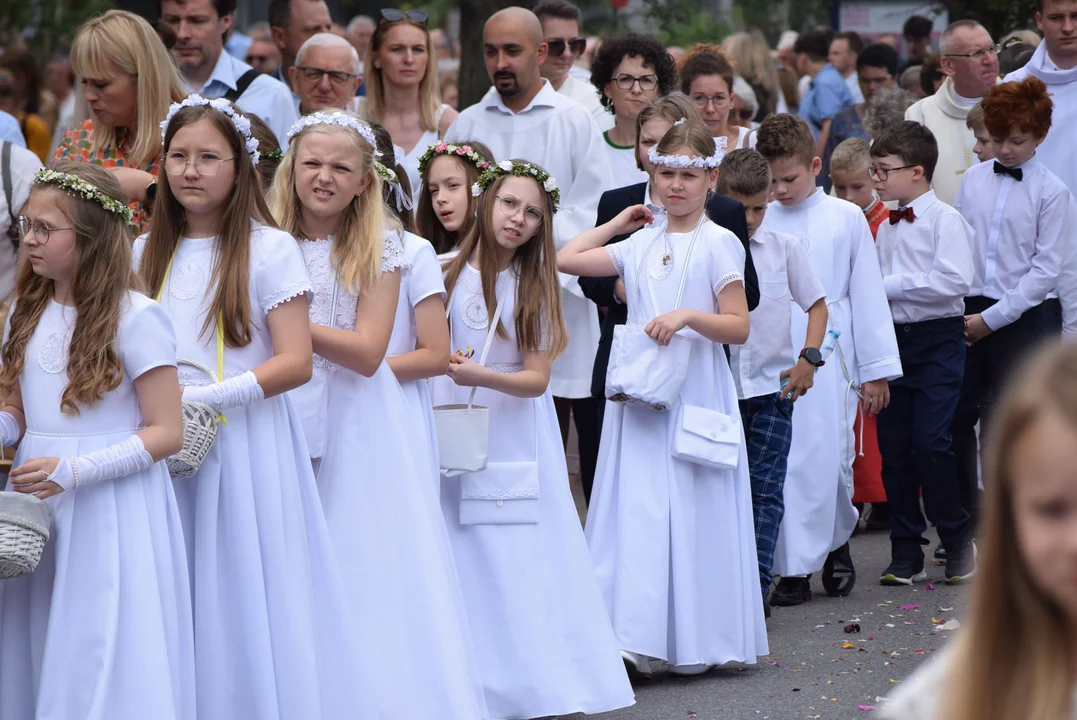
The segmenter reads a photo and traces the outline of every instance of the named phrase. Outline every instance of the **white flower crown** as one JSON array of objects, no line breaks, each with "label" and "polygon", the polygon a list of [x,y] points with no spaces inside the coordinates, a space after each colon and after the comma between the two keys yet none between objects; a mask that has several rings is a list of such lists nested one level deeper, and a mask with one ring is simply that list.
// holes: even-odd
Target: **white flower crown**
[{"label": "white flower crown", "polygon": [[164,121],[160,124],[162,136],[162,141],[164,141],[169,124],[177,112],[187,107],[208,106],[228,116],[237,131],[243,136],[246,150],[255,166],[259,164],[260,154],[258,150],[259,144],[252,134],[250,120],[241,114],[236,112],[229,101],[224,98],[209,99],[194,93],[181,102],[172,104]]},{"label": "white flower crown", "polygon": [[287,134],[287,141],[291,141],[293,137],[307,128],[319,125],[334,125],[351,129],[358,133],[374,150],[375,157],[381,157],[381,153],[377,151],[377,144],[375,136],[369,125],[342,111],[316,112],[302,118],[292,125]]},{"label": "white flower crown", "polygon": [[681,169],[689,168],[706,169],[718,168],[723,160],[727,144],[727,140],[724,136],[716,139],[716,152],[710,157],[706,158],[698,156],[674,155],[658,155],[657,145],[652,145],[648,151],[648,158],[653,164],[670,168]]},{"label": "white flower crown", "polygon": [[538,182],[550,197],[554,212],[558,211],[560,203],[560,192],[555,178],[542,168],[536,165],[526,162],[515,163],[509,160],[505,160],[481,173],[476,181],[472,186],[472,197],[478,197],[499,177],[505,175],[511,175],[519,177],[530,177]]},{"label": "white flower crown", "polygon": [[412,200],[403,189],[396,172],[392,169],[375,160],[374,163],[374,169],[381,179],[391,187],[395,197],[395,201],[398,212],[406,210],[411,210],[413,206]]},{"label": "white flower crown", "polygon": [[75,175],[56,171],[46,168],[41,168],[34,174],[33,185],[49,185],[60,188],[69,194],[98,204],[107,211],[117,215],[126,223],[130,224],[133,219],[133,214],[130,208],[118,199],[106,194],[93,184]]}]

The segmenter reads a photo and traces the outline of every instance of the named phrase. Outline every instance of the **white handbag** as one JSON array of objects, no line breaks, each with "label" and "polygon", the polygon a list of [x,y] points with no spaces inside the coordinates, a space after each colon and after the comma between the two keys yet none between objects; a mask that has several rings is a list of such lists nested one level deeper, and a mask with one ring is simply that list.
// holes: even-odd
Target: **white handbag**
[{"label": "white handbag", "polygon": [[736,418],[709,408],[685,404],[680,407],[678,420],[674,431],[672,456],[678,459],[716,469],[731,470],[738,468],[743,435],[740,424]]},{"label": "white handbag", "polygon": [[[629,304],[629,319],[626,324],[615,328],[606,380],[606,397],[615,403],[641,403],[657,411],[666,411],[678,402],[681,388],[687,377],[692,341],[681,334],[675,334],[667,346],[660,345],[645,333],[646,322],[641,321],[638,315],[643,309],[642,284],[648,285],[656,318],[660,313],[656,296],[644,271],[651,249],[664,232],[664,226],[660,226],[656,235],[643,253],[636,276],[637,298]],[[697,225],[683,263],[682,275],[673,311],[680,308],[691,257],[700,229],[706,220],[705,212]]]},{"label": "white handbag", "polygon": [[[474,405],[477,387],[471,389],[468,404],[454,404],[435,406],[433,410],[438,444],[439,463],[442,474],[451,477],[465,473],[479,472],[487,468],[489,437],[489,408]],[[504,305],[506,290],[499,297],[494,315],[490,320],[486,341],[479,360],[480,366],[485,364]],[[450,295],[446,315],[450,316],[453,299]],[[450,343],[451,339],[451,323],[450,319]]]}]

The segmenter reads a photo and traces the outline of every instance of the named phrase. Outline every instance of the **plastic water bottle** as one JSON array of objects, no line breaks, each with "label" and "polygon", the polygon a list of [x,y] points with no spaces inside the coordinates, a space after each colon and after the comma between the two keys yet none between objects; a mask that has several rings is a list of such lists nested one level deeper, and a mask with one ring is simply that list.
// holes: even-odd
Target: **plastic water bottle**
[{"label": "plastic water bottle", "polygon": [[[821,358],[824,362],[828,360],[836,346],[841,332],[833,329],[827,331],[820,348]],[[790,384],[790,380],[788,376],[782,380],[780,391],[780,398],[784,399],[786,387]]]}]

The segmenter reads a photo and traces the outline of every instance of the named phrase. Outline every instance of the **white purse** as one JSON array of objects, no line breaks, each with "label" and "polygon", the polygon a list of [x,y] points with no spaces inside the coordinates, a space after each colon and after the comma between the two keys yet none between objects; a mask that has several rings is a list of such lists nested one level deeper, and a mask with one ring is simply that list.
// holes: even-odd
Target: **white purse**
[{"label": "white purse", "polygon": [[[657,411],[666,411],[678,402],[681,389],[687,377],[692,341],[681,334],[675,334],[667,346],[660,345],[645,333],[646,322],[640,321],[639,314],[643,308],[642,285],[647,283],[656,317],[659,313],[657,298],[644,271],[651,249],[664,232],[664,226],[660,226],[657,233],[642,255],[636,278],[637,299],[629,305],[629,321],[624,325],[615,327],[606,380],[606,397],[615,403],[641,403]],[[690,258],[698,237],[699,230],[706,221],[706,214],[702,214],[684,258],[681,279],[675,305],[672,310],[680,309],[688,272]]]},{"label": "white purse", "polygon": [[[488,460],[489,430],[489,408],[474,405],[477,387],[471,389],[468,404],[441,405],[433,407],[435,427],[438,443],[439,465],[443,475],[450,477],[462,474],[479,472],[486,469]],[[479,360],[480,366],[485,364],[503,308],[506,290],[499,297],[494,315],[490,320],[486,341]],[[446,315],[451,315],[452,299],[450,295]],[[450,340],[451,336],[451,322],[450,318]]]},{"label": "white purse", "polygon": [[674,431],[672,456],[678,459],[716,469],[731,470],[738,468],[743,435],[740,424],[736,418],[709,408],[685,404],[680,407],[678,420]]}]

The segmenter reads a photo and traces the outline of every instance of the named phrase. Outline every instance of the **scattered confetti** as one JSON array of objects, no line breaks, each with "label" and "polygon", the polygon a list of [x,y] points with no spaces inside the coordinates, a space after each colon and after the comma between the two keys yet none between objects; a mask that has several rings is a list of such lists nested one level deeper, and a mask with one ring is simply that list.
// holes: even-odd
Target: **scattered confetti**
[{"label": "scattered confetti", "polygon": [[925,590],[930,591],[931,591],[935,590],[935,586],[931,583],[927,583],[925,586]]},{"label": "scattered confetti", "polygon": [[857,623],[852,623],[844,627],[844,632],[847,634],[855,634],[861,632],[861,626]]},{"label": "scattered confetti", "polygon": [[958,629],[960,627],[960,623],[957,619],[953,619],[943,624],[935,626],[934,631],[937,632],[949,631]]},{"label": "scattered confetti", "polygon": [[940,611],[944,612],[948,612],[953,610],[953,607],[940,607]]},{"label": "scattered confetti", "polygon": [[899,684],[900,682],[901,681],[891,678],[889,680],[890,685],[891,684]]},{"label": "scattered confetti", "polygon": [[875,710],[875,706],[865,705],[858,705],[857,708],[859,711],[868,712]]},{"label": "scattered confetti", "polygon": [[911,610],[920,609],[922,606],[918,604],[907,604],[909,605],[904,605],[899,608],[902,610]]},{"label": "scattered confetti", "polygon": [[845,641],[841,645],[842,649],[853,649],[856,647],[854,643]]}]

